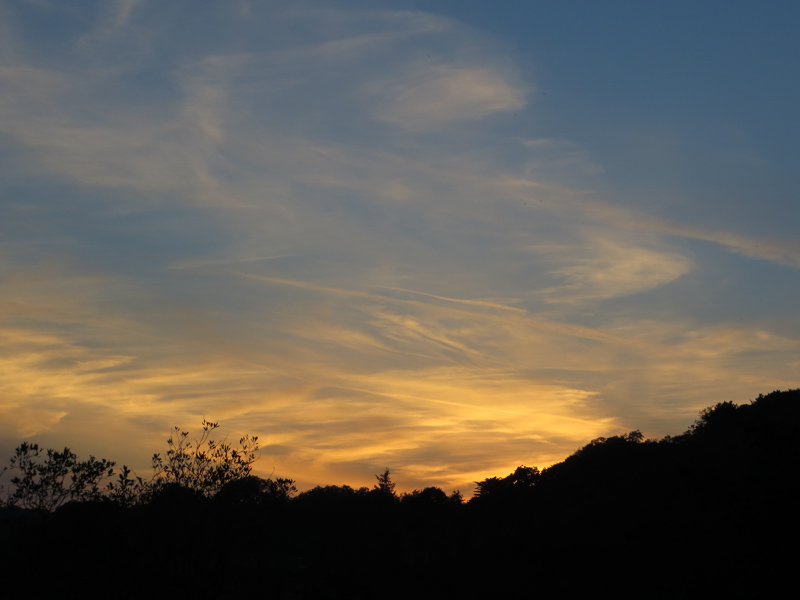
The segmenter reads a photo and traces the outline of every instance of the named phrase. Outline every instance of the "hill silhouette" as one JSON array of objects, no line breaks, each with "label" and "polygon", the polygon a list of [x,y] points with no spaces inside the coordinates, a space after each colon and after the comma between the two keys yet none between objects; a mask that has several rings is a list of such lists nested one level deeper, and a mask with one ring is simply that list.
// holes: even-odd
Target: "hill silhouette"
[{"label": "hill silhouette", "polygon": [[[758,598],[783,595],[785,586],[793,584],[800,459],[797,428],[800,423],[800,390],[770,393],[741,406],[726,401],[705,409],[684,434],[649,441],[638,431],[592,441],[561,462],[545,469],[521,466],[506,476],[484,479],[469,502],[435,487],[397,495],[388,468],[373,489],[327,486],[296,494],[291,480],[266,480],[250,475],[251,454],[246,454],[240,476],[220,479],[217,487],[171,480],[140,496],[89,495],[49,511],[13,506],[12,495],[0,514],[0,556],[8,574],[6,589],[36,598],[76,588],[82,597],[219,598],[247,594],[278,598],[510,597],[575,598],[591,595],[634,594],[650,598]],[[195,464],[190,451],[181,464]],[[226,470],[217,463],[217,476]]]}]

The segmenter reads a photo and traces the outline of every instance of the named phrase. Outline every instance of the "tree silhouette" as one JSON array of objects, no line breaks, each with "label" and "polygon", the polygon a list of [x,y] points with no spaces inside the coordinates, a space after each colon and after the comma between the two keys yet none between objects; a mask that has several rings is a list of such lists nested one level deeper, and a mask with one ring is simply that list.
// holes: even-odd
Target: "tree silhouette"
[{"label": "tree silhouette", "polygon": [[[17,474],[10,479],[13,489],[2,504],[27,509],[36,509],[52,512],[68,502],[81,501],[109,500],[118,505],[128,507],[157,500],[194,497],[211,498],[233,482],[250,478],[253,464],[258,456],[258,437],[246,435],[240,439],[237,448],[226,442],[213,440],[211,434],[220,425],[203,419],[200,439],[190,440],[188,432],[175,427],[167,441],[168,449],[164,455],[156,454],[152,457],[153,475],[149,482],[136,475],[124,464],[116,480],[105,482],[115,475],[115,462],[90,456],[88,460],[82,461],[67,447],[60,451],[52,449],[42,450],[37,443],[24,442],[18,446],[5,469]],[[255,477],[260,483],[251,483],[263,497],[287,499],[297,491],[292,480],[283,478],[263,480]],[[246,484],[240,484],[238,495],[243,496]],[[190,491],[189,496],[176,488]]]},{"label": "tree silhouette", "polygon": [[383,473],[375,476],[379,483],[373,487],[373,491],[390,498],[396,498],[395,488],[397,484],[391,480],[390,471],[388,466]]},{"label": "tree silhouette", "polygon": [[294,481],[286,478],[266,479],[252,475],[229,481],[223,485],[219,492],[214,497],[215,501],[226,506],[246,505],[253,506],[263,505],[269,503],[282,503],[288,501],[297,491]]},{"label": "tree silhouette", "polygon": [[[155,460],[154,480],[142,481],[125,466],[115,479],[111,460],[79,461],[72,452],[41,451],[34,443],[21,444],[10,463],[15,491],[0,511],[0,561],[13,575],[5,595],[22,596],[36,580],[35,596],[56,596],[66,582],[80,589],[113,590],[114,597],[140,598],[142,588],[120,583],[119,570],[150,573],[150,582],[159,595],[190,598],[227,597],[262,590],[266,580],[274,597],[370,598],[377,588],[384,597],[459,595],[465,597],[579,597],[618,594],[621,574],[628,589],[646,589],[654,598],[773,597],[791,584],[796,560],[790,545],[800,531],[796,502],[800,492],[800,454],[797,450],[800,390],[762,395],[749,404],[719,403],[705,410],[685,434],[647,441],[639,431],[593,440],[562,461],[542,470],[522,465],[506,476],[482,480],[469,504],[435,486],[398,495],[388,467],[372,489],[343,486],[320,487],[298,494],[291,479],[256,477],[250,470],[258,449],[256,438],[244,437],[236,447],[211,440],[216,424],[204,421],[203,435],[195,441],[176,427],[164,455]],[[61,547],[67,540],[70,549],[47,563],[47,581],[37,582],[43,563],[34,559],[43,549]],[[386,565],[403,576],[395,585],[386,586]],[[52,510],[46,517],[23,508]],[[528,576],[532,564],[538,569],[536,578]],[[212,551],[214,572],[207,570]]]},{"label": "tree silhouette", "polygon": [[409,493],[405,493],[401,495],[400,500],[403,505],[443,505],[448,503],[449,499],[446,493],[440,487],[428,487],[421,490],[414,490]]},{"label": "tree silhouette", "polygon": [[59,452],[50,448],[44,452],[34,443],[24,442],[15,449],[14,455],[10,460],[10,470],[20,472],[9,481],[16,487],[6,501],[7,505],[49,511],[53,511],[67,502],[95,500],[102,497],[104,489],[101,485],[104,479],[113,476],[114,462],[104,459],[96,459],[91,455],[87,461],[79,461],[76,456],[68,447]]},{"label": "tree silhouette", "polygon": [[534,488],[541,479],[541,473],[537,467],[519,466],[515,471],[504,478],[492,477],[476,483],[477,487],[474,498],[477,503],[489,501],[494,502],[522,501],[530,496]]}]

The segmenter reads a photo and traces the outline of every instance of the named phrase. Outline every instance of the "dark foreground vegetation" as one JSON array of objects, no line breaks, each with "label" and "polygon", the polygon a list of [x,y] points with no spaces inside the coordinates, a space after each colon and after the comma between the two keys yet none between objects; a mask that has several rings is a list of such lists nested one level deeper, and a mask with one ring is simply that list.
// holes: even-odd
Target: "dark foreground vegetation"
[{"label": "dark foreground vegetation", "polygon": [[749,404],[721,403],[705,410],[684,435],[646,441],[639,431],[592,441],[562,462],[543,470],[522,466],[509,475],[479,481],[475,496],[465,504],[457,492],[449,495],[435,487],[397,496],[388,470],[379,476],[374,489],[327,485],[298,494],[291,479],[261,479],[250,474],[258,449],[258,439],[246,437],[235,447],[211,440],[216,424],[206,423],[198,441],[176,428],[165,454],[154,456],[152,477],[145,481],[105,460],[80,461],[70,452],[41,451],[35,444],[21,444],[9,464],[7,496],[0,511],[0,557],[5,597],[200,598],[568,598],[598,597],[687,598],[781,598],[795,588],[800,480],[800,389],[761,396]]}]

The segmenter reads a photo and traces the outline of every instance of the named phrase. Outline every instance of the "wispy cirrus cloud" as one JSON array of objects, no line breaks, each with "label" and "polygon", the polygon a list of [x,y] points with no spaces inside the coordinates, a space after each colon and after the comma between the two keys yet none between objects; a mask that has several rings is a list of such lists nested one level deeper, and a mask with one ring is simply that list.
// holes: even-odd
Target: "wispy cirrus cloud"
[{"label": "wispy cirrus cloud", "polygon": [[[512,114],[536,114],[528,99],[537,82],[526,80],[501,43],[452,19],[416,12],[274,9],[253,3],[191,5],[191,24],[208,35],[175,34],[182,12],[144,1],[118,3],[70,25],[75,31],[54,41],[64,52],[33,52],[23,35],[46,36],[45,28],[23,23],[9,10],[0,73],[0,124],[5,162],[0,190],[0,388],[6,445],[27,435],[65,443],[78,431],[89,452],[95,440],[119,460],[142,466],[173,423],[189,427],[206,415],[236,432],[252,431],[266,441],[264,471],[295,477],[303,483],[369,483],[374,472],[391,465],[407,488],[426,485],[462,487],[522,462],[546,466],[592,438],[640,426],[650,436],[674,432],[713,401],[790,383],[797,374],[797,339],[758,318],[709,322],[671,308],[701,288],[715,299],[731,294],[697,282],[708,274],[709,253],[745,255],[796,268],[793,241],[757,240],[730,231],[710,231],[623,205],[584,186],[603,173],[602,161],[576,143],[527,131]],[[712,250],[697,252],[685,240],[713,241]]]},{"label": "wispy cirrus cloud", "polygon": [[656,250],[630,240],[626,243],[619,239],[595,238],[590,234],[585,234],[581,244],[551,244],[535,246],[530,250],[555,266],[549,273],[562,280],[563,284],[540,290],[548,302],[570,302],[613,298],[655,289],[672,281],[691,270],[691,261],[684,255],[666,250]]},{"label": "wispy cirrus cloud", "polygon": [[411,72],[404,76],[373,84],[381,99],[375,114],[379,118],[412,130],[443,127],[452,122],[464,119],[478,119],[499,111],[510,111],[522,108],[525,104],[523,89],[509,81],[503,74],[489,68],[460,67],[447,64],[437,65],[423,64],[410,67]]}]

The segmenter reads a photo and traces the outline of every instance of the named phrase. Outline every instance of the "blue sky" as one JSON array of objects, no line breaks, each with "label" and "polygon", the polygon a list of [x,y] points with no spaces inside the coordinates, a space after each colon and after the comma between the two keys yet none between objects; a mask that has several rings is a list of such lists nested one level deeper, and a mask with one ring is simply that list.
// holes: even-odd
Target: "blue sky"
[{"label": "blue sky", "polygon": [[798,202],[800,7],[790,2],[246,2],[69,2],[5,0],[0,7],[0,449],[10,450],[24,438],[124,461],[143,473],[173,425],[197,429],[203,417],[220,421],[231,436],[252,432],[265,443],[259,472],[296,478],[302,487],[328,483],[366,485],[388,465],[402,489],[436,485],[469,491],[474,480],[507,473],[519,464],[548,466],[594,438],[640,429],[649,437],[681,433],[704,406],[797,386],[800,370]]}]

